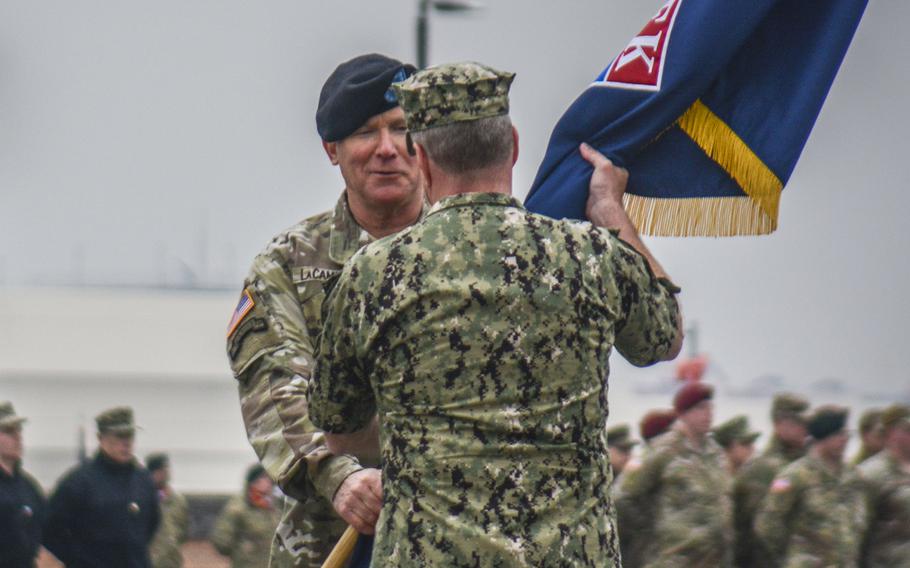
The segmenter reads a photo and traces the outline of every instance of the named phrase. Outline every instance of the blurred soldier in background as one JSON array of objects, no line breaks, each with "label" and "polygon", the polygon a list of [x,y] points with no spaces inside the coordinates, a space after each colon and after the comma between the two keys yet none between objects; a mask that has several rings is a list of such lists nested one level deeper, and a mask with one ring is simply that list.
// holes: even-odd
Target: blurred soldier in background
[{"label": "blurred soldier in background", "polygon": [[733,476],[751,459],[754,452],[754,443],[761,433],[750,431],[748,419],[745,415],[739,415],[713,428],[714,439],[723,449],[726,456],[727,471]]},{"label": "blurred soldier in background", "polygon": [[158,493],[161,510],[161,523],[150,546],[150,553],[153,568],[181,568],[183,564],[181,546],[187,539],[189,524],[188,504],[186,498],[170,486],[170,465],[168,456],[162,452],[148,455],[146,461],[146,467],[150,473]]},{"label": "blurred soldier in background", "polygon": [[637,445],[636,441],[632,440],[629,426],[625,424],[619,424],[607,430],[607,437],[610,456],[610,461],[613,471],[614,483],[616,478],[621,475],[632,454],[633,449]]},{"label": "blurred soldier in background", "polygon": [[232,498],[225,506],[212,531],[211,540],[218,552],[230,558],[232,568],[262,568],[269,565],[270,550],[275,529],[280,519],[280,514],[274,504],[273,483],[263,466],[256,464],[248,470],[243,494]]},{"label": "blurred soldier in background", "polygon": [[[614,480],[613,491],[617,516],[617,525],[624,568],[637,568],[643,565],[646,548],[652,544],[654,510],[644,510],[640,508],[654,503],[634,503],[623,493],[622,488],[628,478],[638,476],[643,458],[633,456],[627,464],[620,479]],[[677,418],[676,410],[671,409],[655,409],[647,412],[639,423],[639,430],[644,443],[643,451],[645,456],[651,449],[651,442],[668,431]],[[631,486],[635,486],[637,482],[633,480]]]},{"label": "blurred soldier in background", "polygon": [[625,516],[648,515],[632,522],[635,528],[653,523],[653,537],[646,549],[642,565],[654,568],[688,568],[693,566],[730,567],[732,559],[732,508],[729,495],[730,481],[724,467],[724,453],[709,435],[713,416],[713,387],[700,382],[689,382],[679,390],[674,399],[674,407],[679,416],[673,430],[654,440],[651,450],[643,457],[641,468],[622,481],[620,492]]},{"label": "blurred soldier in background", "polygon": [[21,462],[23,454],[22,433],[22,425],[27,419],[16,415],[13,405],[9,402],[4,401],[0,403],[0,568],[32,568],[41,544],[41,530],[44,519],[46,506],[44,496],[37,482],[21,468]]},{"label": "blurred soldier in background", "polygon": [[861,415],[859,423],[859,430],[861,438],[861,446],[858,452],[851,461],[852,465],[857,466],[877,454],[884,448],[885,438],[882,422],[882,409],[869,409]]},{"label": "blurred soldier in background", "polygon": [[859,468],[867,488],[870,521],[863,548],[861,567],[866,568],[888,568],[910,566],[910,405],[894,405],[884,410],[881,418],[884,430],[885,448],[882,452],[866,461]]},{"label": "blurred soldier in background", "polygon": [[806,413],[810,405],[804,398],[788,393],[782,393],[775,396],[772,403],[771,415],[773,426],[773,435],[764,453],[745,465],[735,479],[733,491],[736,565],[743,568],[759,568],[772,567],[766,552],[761,550],[761,545],[755,538],[753,528],[755,515],[775,476],[786,466],[805,454],[806,435]]},{"label": "blurred soldier in background", "polygon": [[755,531],[775,566],[794,568],[814,566],[823,567],[852,568],[858,566],[861,543],[867,527],[867,505],[863,485],[854,468],[843,463],[844,453],[849,437],[846,429],[848,410],[842,407],[822,406],[814,412],[808,423],[808,429],[813,441],[808,455],[785,467],[774,479],[756,517]]},{"label": "blurred soldier in background", "polygon": [[651,444],[653,440],[664,433],[668,432],[678,417],[676,411],[668,408],[651,410],[645,414],[639,424],[640,433],[642,438],[646,445]]},{"label": "blurred soldier in background", "polygon": [[148,547],[159,524],[160,518],[157,492],[148,472],[137,463],[133,453],[135,427],[132,410],[127,407],[118,407],[103,412],[96,417],[99,447],[94,459],[74,468],[64,475],[50,499],[44,545],[69,568],[98,568],[102,567],[151,568]]},{"label": "blurred soldier in background", "polygon": [[277,236],[254,261],[239,304],[230,325],[227,346],[232,369],[238,381],[241,409],[249,440],[264,467],[288,497],[283,518],[275,537],[271,566],[319,568],[349,523],[362,532],[369,532],[380,511],[380,474],[375,465],[351,455],[331,456],[326,449],[323,435],[310,423],[305,388],[312,374],[313,345],[322,328],[322,309],[326,283],[339,273],[344,262],[365,243],[396,232],[418,220],[424,201],[420,172],[405,147],[405,118],[389,85],[410,76],[415,67],[377,54],[356,57],[338,67],[323,85],[315,122],[330,162],[339,167],[346,186],[334,209],[309,218]]}]

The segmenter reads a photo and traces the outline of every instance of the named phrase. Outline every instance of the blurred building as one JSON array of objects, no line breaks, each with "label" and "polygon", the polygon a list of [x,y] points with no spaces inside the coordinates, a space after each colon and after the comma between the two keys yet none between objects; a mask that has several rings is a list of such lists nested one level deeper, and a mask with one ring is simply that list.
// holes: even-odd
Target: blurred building
[{"label": "blurred building", "polygon": [[89,455],[96,449],[93,417],[104,408],[124,404],[134,407],[140,429],[137,436],[137,456],[161,449],[171,454],[175,488],[191,493],[233,492],[241,485],[243,471],[255,458],[245,439],[237,402],[236,387],[224,353],[224,330],[237,297],[233,292],[114,289],[38,289],[0,289],[0,399],[11,399],[21,414],[30,418],[24,431],[27,467],[47,489],[77,460],[81,438]]}]

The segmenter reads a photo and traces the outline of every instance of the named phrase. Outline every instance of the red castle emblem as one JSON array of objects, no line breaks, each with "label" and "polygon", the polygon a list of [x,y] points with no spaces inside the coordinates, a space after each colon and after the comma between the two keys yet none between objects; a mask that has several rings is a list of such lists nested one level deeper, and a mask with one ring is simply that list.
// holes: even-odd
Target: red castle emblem
[{"label": "red castle emblem", "polygon": [[660,89],[664,61],[675,19],[683,0],[669,0],[645,26],[642,30],[617,57],[601,79],[594,84],[632,89],[655,90]]}]

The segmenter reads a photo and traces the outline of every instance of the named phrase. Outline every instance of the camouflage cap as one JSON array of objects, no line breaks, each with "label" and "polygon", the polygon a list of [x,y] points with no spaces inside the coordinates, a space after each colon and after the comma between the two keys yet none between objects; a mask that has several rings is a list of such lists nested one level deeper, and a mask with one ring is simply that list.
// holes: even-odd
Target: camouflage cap
[{"label": "camouflage cap", "polygon": [[26,421],[26,418],[17,415],[11,402],[7,401],[2,401],[0,404],[0,428],[6,428],[17,427]]},{"label": "camouflage cap", "polygon": [[401,107],[404,111],[409,131],[415,132],[452,124],[509,114],[509,90],[515,73],[502,72],[478,63],[464,62],[434,66],[418,72],[406,80],[392,85]]},{"label": "camouflage cap", "polygon": [[735,441],[744,444],[752,444],[760,435],[760,433],[751,431],[749,426],[748,419],[745,415],[739,415],[716,426],[711,430],[714,434],[714,438],[722,447],[727,448],[731,446]]},{"label": "camouflage cap", "polygon": [[881,421],[886,431],[896,427],[910,425],[910,406],[901,404],[895,404],[888,407],[882,412]]},{"label": "camouflage cap", "polygon": [[869,409],[862,414],[859,421],[858,426],[861,433],[865,434],[874,430],[882,426],[882,415],[883,413],[881,409]]},{"label": "camouflage cap", "polygon": [[629,426],[625,424],[620,424],[607,430],[607,434],[608,446],[613,447],[617,447],[625,451],[630,451],[638,442],[631,439],[631,432]]},{"label": "camouflage cap", "polygon": [[793,419],[804,422],[807,420],[806,412],[809,410],[809,402],[803,397],[789,393],[782,393],[775,396],[772,403],[771,417],[774,422],[783,419]]},{"label": "camouflage cap", "polygon": [[133,416],[133,410],[129,407],[116,407],[104,411],[95,417],[98,433],[127,434],[133,434],[136,429]]},{"label": "camouflage cap", "polygon": [[810,435],[817,440],[821,440],[843,431],[846,426],[849,413],[849,409],[845,407],[834,405],[826,405],[817,408],[812,414],[807,423],[807,428]]}]

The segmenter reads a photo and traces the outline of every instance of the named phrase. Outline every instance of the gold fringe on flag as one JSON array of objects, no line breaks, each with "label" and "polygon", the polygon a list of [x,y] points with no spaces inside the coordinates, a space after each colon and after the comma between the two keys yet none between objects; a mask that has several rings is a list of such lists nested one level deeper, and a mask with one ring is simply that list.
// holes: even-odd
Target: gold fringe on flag
[{"label": "gold fringe on flag", "polygon": [[783,184],[780,180],[728,125],[698,99],[677,121],[678,126],[713,160],[731,176],[748,196],[744,197],[681,198],[654,198],[625,194],[625,205],[632,221],[642,233],[658,236],[724,236],[769,234],[777,228],[779,202]]}]

